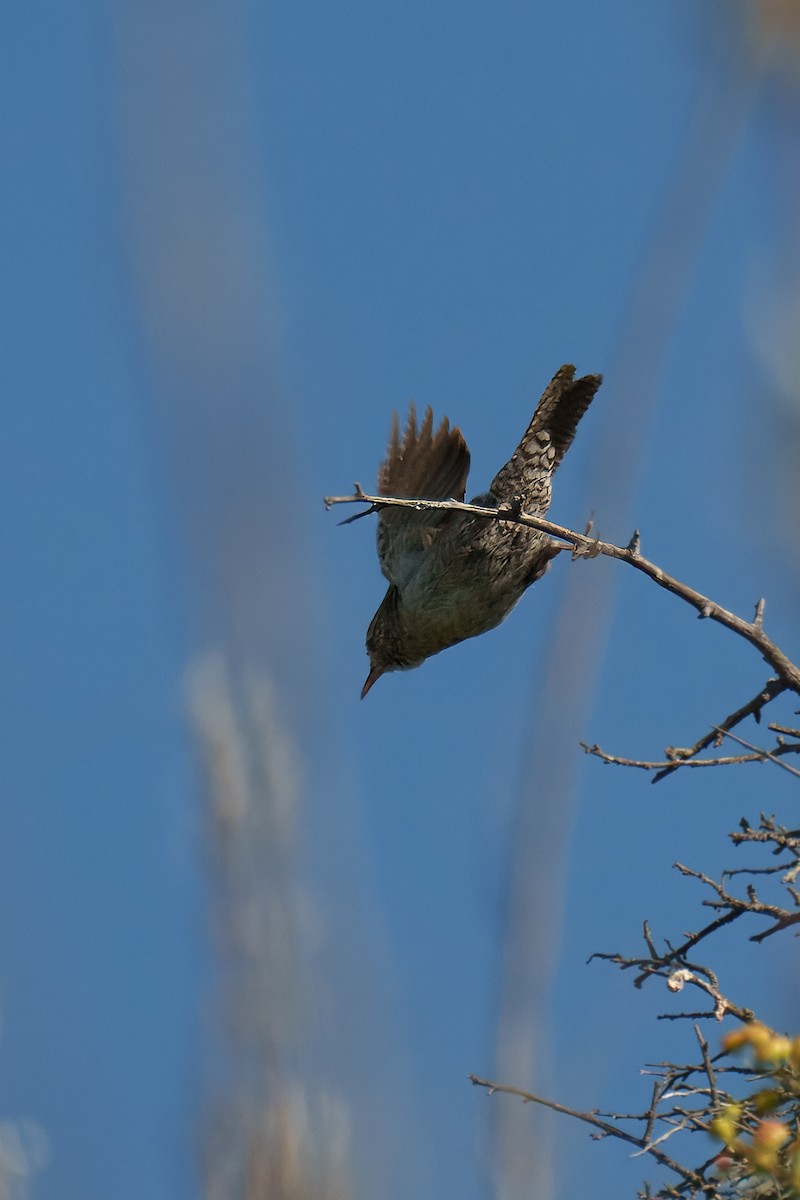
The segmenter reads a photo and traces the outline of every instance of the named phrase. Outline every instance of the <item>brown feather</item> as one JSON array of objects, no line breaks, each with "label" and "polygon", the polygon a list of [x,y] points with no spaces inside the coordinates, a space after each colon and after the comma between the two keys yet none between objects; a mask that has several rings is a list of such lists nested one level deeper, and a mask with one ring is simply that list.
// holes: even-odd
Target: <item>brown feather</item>
[{"label": "brown feather", "polygon": [[378,494],[433,499],[453,498],[463,500],[470,460],[468,448],[459,428],[450,429],[447,417],[433,435],[433,411],[428,406],[421,426],[418,431],[415,407],[412,403],[402,442],[399,437],[399,425],[397,414],[393,414],[392,428],[386,458],[379,469]]},{"label": "brown feather", "polygon": [[[588,375],[574,380],[575,367],[567,363],[558,370],[540,398],[533,417],[514,455],[494,478],[489,491],[499,500],[508,500],[518,495],[524,475],[535,473],[537,457],[541,457],[541,468],[548,478],[552,475],[572,443],[579,421],[588,408],[602,381],[601,375]],[[546,502],[549,506],[549,489]]]},{"label": "brown feather", "polygon": [[[412,403],[402,441],[396,412],[393,417],[386,457],[379,470],[378,493],[382,495],[411,498],[464,500],[470,460],[469,450],[459,428],[451,429],[446,417],[434,435],[432,410],[429,406],[418,430],[415,407]],[[382,572],[390,582],[401,585],[416,556],[429,550],[432,543],[447,524],[450,514],[443,512],[418,512],[395,508],[380,510],[377,537],[378,553]]]}]

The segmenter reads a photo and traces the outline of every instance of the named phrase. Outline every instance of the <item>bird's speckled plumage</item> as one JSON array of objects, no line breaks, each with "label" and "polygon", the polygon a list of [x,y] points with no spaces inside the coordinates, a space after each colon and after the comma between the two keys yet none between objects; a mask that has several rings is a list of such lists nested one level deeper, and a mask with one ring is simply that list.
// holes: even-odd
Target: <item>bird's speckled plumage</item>
[{"label": "bird's speckled plumage", "polygon": [[[543,532],[455,512],[416,511],[390,507],[379,510],[377,543],[381,568],[390,586],[366,633],[371,669],[361,696],[386,672],[418,666],[429,656],[498,625],[515,605],[529,585],[542,576],[558,550]],[[508,463],[497,473],[487,493],[475,497],[473,502],[489,508],[512,502],[533,515],[545,516],[550,506],[552,476],[571,443],[579,423],[601,383],[601,375],[591,375],[576,379],[574,366],[562,365],[542,395],[528,429]],[[395,414],[386,456],[378,475],[379,495],[433,499],[464,499],[470,455],[462,433],[445,419],[435,433],[430,407],[419,427],[413,405],[402,439]]]}]

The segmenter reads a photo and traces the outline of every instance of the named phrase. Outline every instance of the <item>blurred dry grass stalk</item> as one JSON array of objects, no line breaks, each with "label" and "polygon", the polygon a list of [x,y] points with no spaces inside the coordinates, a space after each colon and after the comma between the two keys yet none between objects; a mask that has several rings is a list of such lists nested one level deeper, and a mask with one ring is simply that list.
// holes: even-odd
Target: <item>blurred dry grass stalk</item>
[{"label": "blurred dry grass stalk", "polygon": [[222,656],[210,656],[197,663],[190,680],[190,700],[195,727],[207,774],[209,855],[212,880],[211,918],[217,958],[220,996],[212,1038],[219,1080],[212,1080],[212,1102],[203,1154],[206,1200],[344,1200],[352,1194],[348,1168],[349,1144],[348,1109],[340,1096],[313,1078],[302,1049],[312,1030],[318,991],[310,962],[319,932],[313,901],[300,879],[298,839],[302,792],[301,775],[292,741],[280,718],[280,705],[266,676],[248,670],[234,680]]},{"label": "blurred dry grass stalk", "polygon": [[[215,956],[214,997],[208,1032],[208,1076],[201,1105],[201,1183],[206,1200],[339,1200],[349,1196],[349,1111],[336,1091],[322,1082],[312,1043],[321,1041],[320,986],[311,964],[319,937],[316,913],[302,876],[303,787],[295,750],[274,694],[280,689],[283,706],[299,709],[303,658],[296,653],[304,611],[302,537],[290,515],[278,523],[269,519],[291,473],[285,413],[291,406],[280,384],[279,320],[253,111],[249,99],[248,10],[239,0],[145,0],[115,6],[115,81],[121,212],[133,299],[142,337],[141,366],[152,377],[152,427],[162,444],[167,491],[181,531],[177,553],[185,558],[196,643],[223,646],[226,653],[198,660],[189,681],[192,716],[206,774],[209,898]],[[232,668],[230,662],[269,664],[269,679],[260,667]]]},{"label": "blurred dry grass stalk", "polygon": [[770,93],[769,117],[776,133],[773,146],[776,175],[773,186],[779,231],[778,253],[774,245],[766,247],[758,265],[758,277],[745,303],[747,330],[760,366],[771,383],[778,410],[779,431],[776,440],[776,511],[784,516],[778,533],[782,549],[793,551],[795,570],[800,570],[800,356],[800,142],[800,4],[795,0],[762,0],[758,4],[747,3],[744,10],[752,56],[760,64]]},{"label": "blurred dry grass stalk", "polygon": [[765,64],[783,67],[796,76],[800,75],[800,7],[795,0],[760,0],[756,3],[746,0],[746,4],[740,6],[741,17],[750,24],[750,40],[755,57],[761,57]]},{"label": "blurred dry grass stalk", "polygon": [[28,1121],[0,1122],[0,1200],[26,1200],[30,1193],[31,1178],[46,1165],[49,1153],[46,1135],[38,1124]]}]

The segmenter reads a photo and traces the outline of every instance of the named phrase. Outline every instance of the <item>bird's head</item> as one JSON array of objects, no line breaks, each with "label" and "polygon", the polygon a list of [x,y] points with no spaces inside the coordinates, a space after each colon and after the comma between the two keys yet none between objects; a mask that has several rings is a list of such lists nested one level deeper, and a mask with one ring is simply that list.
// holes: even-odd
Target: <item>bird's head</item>
[{"label": "bird's head", "polygon": [[399,610],[399,600],[396,588],[391,586],[372,620],[367,631],[366,646],[371,668],[361,692],[362,700],[374,684],[382,675],[391,671],[408,669],[420,665],[426,655],[418,657],[409,652],[402,616]]}]

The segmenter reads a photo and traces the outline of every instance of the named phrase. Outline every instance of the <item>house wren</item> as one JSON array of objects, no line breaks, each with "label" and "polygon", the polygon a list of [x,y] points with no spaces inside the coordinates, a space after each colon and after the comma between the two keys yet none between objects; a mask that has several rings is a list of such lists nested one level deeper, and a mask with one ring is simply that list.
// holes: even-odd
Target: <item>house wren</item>
[{"label": "house wren", "polygon": [[[499,625],[527,588],[543,575],[558,550],[546,533],[457,511],[420,511],[388,506],[379,511],[377,541],[380,566],[390,586],[368,629],[366,642],[371,668],[361,693],[362,699],[381,675],[389,671],[416,667],[430,656]],[[487,493],[475,497],[472,503],[489,508],[511,503],[533,515],[545,517],[551,503],[551,478],[572,441],[578,424],[602,382],[600,374],[574,379],[575,367],[564,364],[545,389],[528,428],[511,458],[495,477]],[[413,404],[402,440],[395,413],[387,453],[378,475],[379,495],[431,499],[464,498],[470,459],[468,448],[459,428],[450,429],[446,417],[434,434],[432,409],[428,408],[419,429]]]}]

